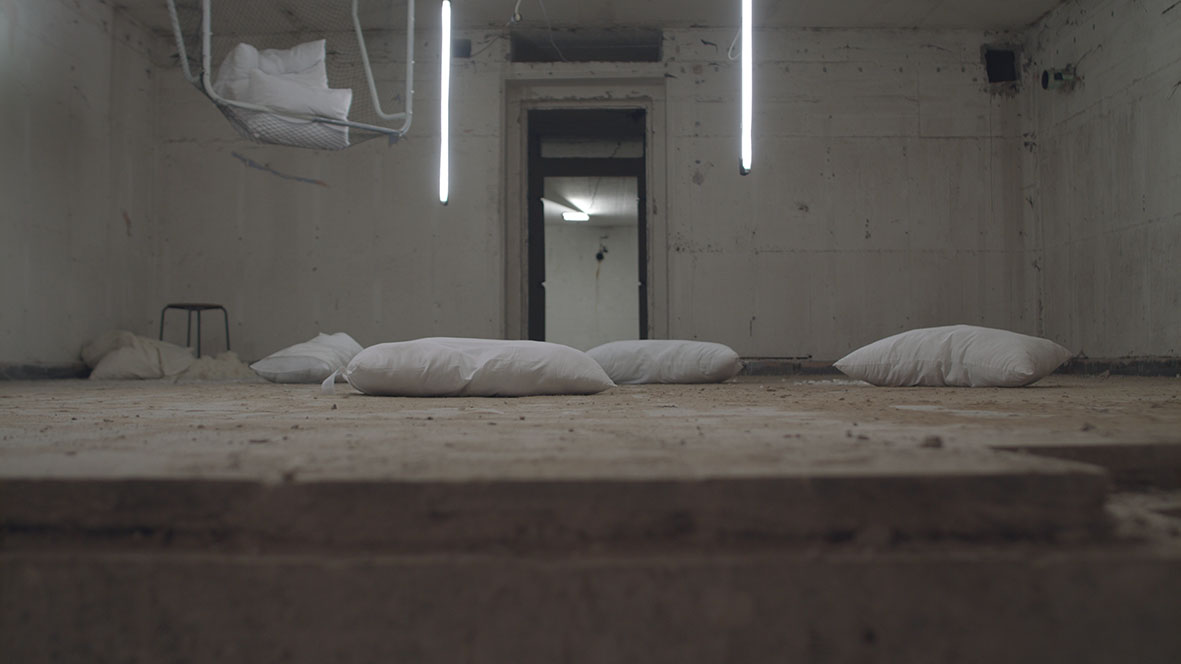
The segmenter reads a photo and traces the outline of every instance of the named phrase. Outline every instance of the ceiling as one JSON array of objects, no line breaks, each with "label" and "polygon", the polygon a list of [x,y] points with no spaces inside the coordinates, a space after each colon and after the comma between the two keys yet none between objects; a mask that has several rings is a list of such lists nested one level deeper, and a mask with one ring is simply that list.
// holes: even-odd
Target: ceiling
[{"label": "ceiling", "polygon": [[[857,28],[956,28],[994,30],[1022,28],[1032,23],[1065,0],[848,0],[754,0],[755,27]],[[601,27],[619,26],[673,28],[694,26],[733,27],[739,23],[739,0],[519,0],[519,11],[522,27],[544,27],[548,21],[554,28]],[[456,0],[453,4],[453,23],[460,28],[505,27],[518,0]],[[113,0],[115,4],[152,29],[165,32],[171,29],[165,0]],[[365,16],[386,17],[390,27],[404,25],[406,0],[363,0]],[[438,0],[416,0],[416,21],[421,29],[439,25]],[[293,15],[310,13],[328,0],[267,0],[268,4]],[[213,0],[214,12],[220,2],[245,3],[259,0]]]}]

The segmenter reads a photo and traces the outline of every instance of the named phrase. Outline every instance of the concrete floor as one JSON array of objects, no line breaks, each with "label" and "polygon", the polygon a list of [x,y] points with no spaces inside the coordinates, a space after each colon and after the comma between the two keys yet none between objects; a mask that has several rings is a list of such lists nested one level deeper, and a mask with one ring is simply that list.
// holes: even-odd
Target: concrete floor
[{"label": "concrete floor", "polygon": [[318,387],[258,383],[208,383],[56,381],[0,382],[0,478],[199,478],[343,480],[650,478],[736,477],[865,470],[937,468],[1004,463],[987,451],[996,447],[1106,447],[1181,443],[1181,378],[1054,376],[1023,389],[879,388],[839,378],[747,378],[721,385],[621,386],[598,395],[515,398],[422,399],[366,397],[341,384],[335,395],[322,395]]},{"label": "concrete floor", "polygon": [[18,661],[796,661],[994,662],[999,661],[1181,662],[1181,391],[1181,378],[1054,376],[1024,389],[885,389],[833,377],[745,378],[724,385],[619,387],[595,396],[500,399],[412,399],[365,397],[342,385],[334,396],[315,387],[244,383],[40,381],[0,383],[0,634]]}]

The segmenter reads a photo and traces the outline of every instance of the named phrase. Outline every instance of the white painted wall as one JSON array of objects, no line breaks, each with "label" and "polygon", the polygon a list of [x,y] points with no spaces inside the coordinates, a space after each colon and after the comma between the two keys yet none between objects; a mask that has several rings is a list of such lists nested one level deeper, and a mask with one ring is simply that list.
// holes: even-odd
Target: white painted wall
[{"label": "white painted wall", "polygon": [[[504,166],[501,141],[505,80],[610,79],[659,78],[667,90],[667,231],[652,240],[668,244],[667,285],[668,299],[653,303],[652,316],[663,317],[670,336],[721,341],[748,356],[799,356],[832,359],[865,342],[910,327],[965,321],[1034,332],[1034,298],[1020,207],[1018,100],[990,95],[980,64],[979,46],[991,37],[966,31],[937,33],[777,30],[760,32],[757,169],[746,179],[736,175],[737,69],[723,54],[730,30],[668,32],[665,62],[652,65],[514,65],[505,62],[503,42],[495,42],[475,59],[456,63],[453,199],[445,209],[434,202],[436,61],[425,38],[420,49],[415,125],[410,137],[398,146],[367,145],[335,155],[252,146],[236,139],[197,94],[178,82],[164,82],[165,113],[160,218],[165,238],[160,283],[171,298],[211,299],[229,304],[244,357],[255,357],[323,330],[348,330],[365,344],[429,334],[498,336],[504,327],[504,248],[503,191],[506,179],[523,175]],[[324,181],[327,187],[298,183],[243,165],[235,153],[282,173]],[[476,34],[475,51],[492,37]]]},{"label": "white painted wall", "polygon": [[[459,70],[453,88],[452,199],[445,208],[437,202],[439,59],[433,35],[421,35],[416,58],[416,115],[409,135],[392,147],[379,139],[335,153],[256,145],[240,139],[211,104],[175,71],[161,80],[160,166],[157,209],[163,240],[159,259],[159,286],[163,299],[220,301],[230,309],[234,349],[245,359],[256,359],[289,344],[308,339],[320,331],[347,331],[364,345],[434,335],[499,337],[503,308],[500,186],[499,78],[470,66]],[[392,92],[401,91],[403,64],[389,64],[381,74]],[[373,45],[384,52],[405,53],[399,39]]]},{"label": "white painted wall", "polygon": [[[1045,19],[1030,33],[1031,83],[1026,96],[1030,141],[1026,181],[1030,215],[1036,221],[1042,249],[1034,267],[1040,280],[1044,333],[1091,357],[1176,356],[1181,352],[1181,7],[1173,0],[1093,0],[1068,3]],[[1083,80],[1072,92],[1045,92],[1031,81],[1042,69],[1076,63]]]},{"label": "white painted wall", "polygon": [[[586,350],[610,341],[639,338],[637,226],[598,226],[555,222],[546,224],[546,340]],[[600,247],[606,247],[603,261],[598,261],[596,257]]]},{"label": "white painted wall", "polygon": [[141,28],[105,3],[56,0],[3,0],[0,9],[0,364],[69,364],[76,361],[83,341],[116,326],[148,333],[152,253],[157,231],[152,209],[156,117],[153,104],[156,72],[150,61],[150,40]]},{"label": "white painted wall", "polygon": [[[419,34],[415,124],[409,137],[393,148],[374,142],[334,154],[253,145],[238,138],[211,105],[172,69],[157,79],[158,160],[152,209],[159,235],[147,315],[166,301],[199,300],[223,303],[230,309],[235,349],[249,360],[322,331],[347,330],[365,344],[432,334],[499,336],[505,327],[505,227],[518,221],[501,219],[506,182],[523,176],[504,162],[505,86],[511,80],[584,79],[626,89],[630,80],[662,80],[666,91],[666,190],[653,193],[667,208],[648,211],[669,258],[664,272],[652,275],[653,291],[668,294],[652,303],[651,316],[670,336],[721,341],[748,356],[799,356],[832,359],[869,340],[912,326],[972,322],[1031,331],[1034,325],[1020,210],[1018,104],[990,94],[982,78],[978,47],[989,36],[967,32],[767,30],[759,33],[756,170],[749,178],[736,175],[737,66],[723,55],[732,33],[728,29],[670,31],[666,37],[666,62],[643,65],[516,65],[505,62],[506,45],[493,34],[471,34],[478,57],[455,63],[452,203],[445,208],[434,202],[438,60],[429,35]],[[402,65],[394,61],[385,76],[397,82]],[[381,50],[400,54],[396,37]],[[178,316],[169,338],[181,335]]]},{"label": "white painted wall", "polygon": [[670,156],[669,227],[670,336],[725,342],[744,356],[805,356],[830,361],[871,340],[909,328],[956,323],[971,323],[1031,332],[1035,330],[1034,291],[1027,274],[1028,254],[1020,205],[1020,106],[1015,98],[991,94],[981,62],[980,45],[1007,37],[971,32],[786,30],[757,32],[754,169],[745,179],[737,173],[737,65],[724,57],[731,31],[676,32],[668,44]]},{"label": "white painted wall", "polygon": [[[732,29],[669,30],[662,64],[508,64],[500,33],[469,33],[477,57],[456,62],[453,81],[452,200],[446,208],[435,203],[438,67],[434,34],[419,33],[414,128],[398,146],[370,143],[336,154],[260,146],[241,141],[212,107],[126,18],[103,3],[0,1],[0,123],[0,152],[3,223],[0,227],[0,362],[69,362],[87,337],[115,326],[153,335],[160,306],[170,300],[211,300],[230,308],[234,348],[249,360],[322,331],[347,330],[364,344],[429,335],[499,336],[514,327],[505,314],[518,247],[506,246],[520,220],[503,216],[521,173],[514,162],[508,89],[526,79],[535,88],[578,80],[609,90],[592,101],[614,100],[639,81],[662,86],[664,186],[652,191],[653,256],[668,255],[651,277],[653,326],[673,336],[726,342],[745,356],[806,356],[827,361],[877,337],[918,326],[965,322],[1044,334],[1092,356],[1178,354],[1178,168],[1177,15],[1164,1],[1086,0],[1051,15],[1029,36],[1008,36],[969,31],[759,30],[755,171],[744,179],[737,174],[737,64],[725,57]],[[995,96],[984,81],[980,44],[1024,41],[1036,63],[1076,59],[1100,43],[1082,68],[1087,83],[1072,95]],[[400,86],[401,63],[394,61],[382,76]],[[382,52],[402,53],[397,37],[383,37]],[[578,96],[556,91],[551,98],[577,106]]]}]

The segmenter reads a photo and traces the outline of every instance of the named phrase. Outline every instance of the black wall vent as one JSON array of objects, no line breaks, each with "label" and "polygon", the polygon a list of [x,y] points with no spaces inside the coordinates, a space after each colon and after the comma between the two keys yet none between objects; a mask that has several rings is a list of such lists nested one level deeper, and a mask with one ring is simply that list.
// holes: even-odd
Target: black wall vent
[{"label": "black wall vent", "polygon": [[606,29],[538,30],[513,30],[510,35],[511,45],[511,61],[517,62],[661,62],[662,31],[658,29],[638,28],[611,28]]},{"label": "black wall vent", "polygon": [[989,82],[993,83],[1014,82],[1019,80],[1019,75],[1016,52],[1012,49],[985,47],[983,51],[984,61]]}]

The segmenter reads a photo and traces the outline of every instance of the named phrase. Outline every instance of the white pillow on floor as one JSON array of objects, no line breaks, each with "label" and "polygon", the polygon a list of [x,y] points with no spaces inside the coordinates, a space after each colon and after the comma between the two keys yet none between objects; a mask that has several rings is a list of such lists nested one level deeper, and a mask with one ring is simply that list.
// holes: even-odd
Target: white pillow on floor
[{"label": "white pillow on floor", "polygon": [[89,368],[94,369],[105,356],[116,350],[134,345],[136,341],[136,335],[130,331],[120,330],[116,330],[108,332],[82,346],[81,354],[83,361]]},{"label": "white pillow on floor", "polygon": [[[95,380],[114,379],[153,379],[174,376],[188,369],[196,359],[190,349],[159,340],[116,332],[105,336],[95,343],[105,344],[108,349],[94,365],[90,378]],[[87,350],[92,354],[96,352],[96,346]]]},{"label": "white pillow on floor", "polygon": [[1049,374],[1073,355],[1069,350],[1049,340],[998,329],[964,325],[954,325],[908,331],[882,339],[856,350],[833,364],[847,375],[880,386],[941,386],[1012,387],[1028,385]]},{"label": "white pillow on floor", "polygon": [[379,344],[365,349],[350,362],[342,374],[352,386],[365,394],[391,396],[515,396],[596,393],[615,386],[598,364],[584,353],[568,346],[543,342],[436,337],[409,341]]},{"label": "white pillow on floor", "polygon": [[280,383],[319,383],[336,371],[343,369],[363,348],[347,333],[339,332],[331,335],[321,333],[311,340],[284,348],[250,365],[257,374],[270,381]]},{"label": "white pillow on floor", "polygon": [[726,345],[716,343],[687,340],[625,340],[607,343],[586,351],[605,371],[610,378],[618,384],[673,383],[711,383],[724,381],[736,375],[742,367],[738,354]]}]

